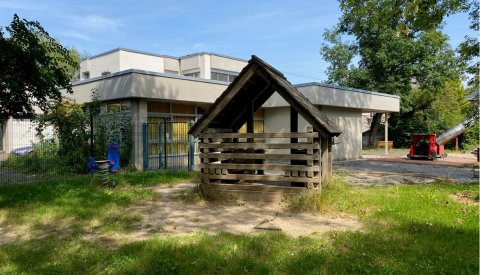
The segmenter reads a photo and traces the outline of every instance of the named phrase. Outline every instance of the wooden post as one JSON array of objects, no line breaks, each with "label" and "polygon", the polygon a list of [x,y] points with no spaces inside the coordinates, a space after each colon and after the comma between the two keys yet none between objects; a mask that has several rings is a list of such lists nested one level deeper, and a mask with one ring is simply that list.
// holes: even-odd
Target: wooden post
[{"label": "wooden post", "polygon": [[[290,107],[290,131],[291,133],[298,132],[298,112],[292,107]],[[296,138],[291,138],[290,143],[298,143],[298,139]],[[291,150],[293,151],[294,149]],[[292,153],[294,152],[290,152]]]},{"label": "wooden post", "polygon": [[[307,138],[307,143],[312,144],[313,144],[313,127],[309,126],[307,128],[307,133],[308,133],[310,137]],[[303,178],[304,177],[311,178],[313,177],[313,172],[311,171],[309,171],[305,173],[302,173]],[[311,167],[313,166],[313,160],[307,160],[305,164],[306,166]],[[307,185],[307,189],[311,189],[315,187],[315,184],[311,182],[310,181]],[[313,149],[307,149],[307,155],[313,157]]]},{"label": "wooden post", "polygon": [[332,177],[333,163],[332,144],[333,146],[333,137],[331,137],[327,139],[328,141],[328,173],[327,175],[329,180]]},{"label": "wooden post", "polygon": [[[254,107],[253,109],[254,102],[250,102],[252,103],[248,106],[247,113],[247,121],[246,123],[247,133],[254,133]],[[247,142],[250,143],[254,143],[254,138],[247,138]],[[255,170],[247,170],[247,173],[251,174],[255,174]],[[247,160],[246,163],[250,164],[254,164],[254,160]],[[254,151],[254,149],[248,149],[247,152],[249,153],[253,153]]]},{"label": "wooden post", "polygon": [[316,150],[314,150],[314,156],[311,157],[315,159],[311,162],[313,162],[313,166],[314,165],[319,167],[319,171],[313,173],[317,180],[316,185],[317,183],[317,188],[321,188],[322,182],[322,144],[323,140],[320,136],[318,137],[313,139],[313,142],[319,144],[318,149]]},{"label": "wooden post", "polygon": [[385,124],[384,122],[385,128],[384,127],[385,135],[385,149],[384,147],[385,156],[388,156],[389,152],[388,151],[388,113],[385,113]]},{"label": "wooden post", "polygon": [[331,148],[331,145],[329,145],[329,138],[323,138],[322,136],[320,145],[321,149],[321,174],[322,182],[324,182],[328,180],[329,174],[329,148]]}]

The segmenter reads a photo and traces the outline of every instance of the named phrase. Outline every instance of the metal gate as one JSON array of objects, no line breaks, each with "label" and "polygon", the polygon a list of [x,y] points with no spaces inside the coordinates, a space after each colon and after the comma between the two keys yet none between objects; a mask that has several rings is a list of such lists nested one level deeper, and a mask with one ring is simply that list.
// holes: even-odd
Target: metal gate
[{"label": "metal gate", "polygon": [[144,157],[143,164],[144,170],[153,169],[180,170],[193,170],[194,166],[194,159],[195,143],[194,138],[187,133],[193,122],[165,121],[160,122],[152,122],[144,123],[143,128],[144,145],[143,152]]}]

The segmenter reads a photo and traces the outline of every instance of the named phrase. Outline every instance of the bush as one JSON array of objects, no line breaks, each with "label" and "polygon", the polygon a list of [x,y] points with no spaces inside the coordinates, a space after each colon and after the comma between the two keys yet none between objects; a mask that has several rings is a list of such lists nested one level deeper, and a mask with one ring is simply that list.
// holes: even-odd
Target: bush
[{"label": "bush", "polygon": [[58,156],[58,144],[52,141],[43,139],[38,143],[32,145],[33,151],[27,155],[21,156],[11,156],[4,162],[2,166],[14,169],[22,172],[31,173],[38,173],[50,175],[57,174],[64,174],[69,173],[73,170],[69,166],[66,160]]}]

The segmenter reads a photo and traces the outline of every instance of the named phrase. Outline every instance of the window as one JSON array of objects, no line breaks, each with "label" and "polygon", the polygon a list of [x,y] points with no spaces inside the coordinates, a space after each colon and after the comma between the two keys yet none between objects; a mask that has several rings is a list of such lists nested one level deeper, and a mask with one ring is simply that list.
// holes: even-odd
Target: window
[{"label": "window", "polygon": [[83,72],[82,75],[82,79],[89,79],[90,77],[90,73],[88,72]]},{"label": "window", "polygon": [[211,79],[214,80],[222,81],[227,82],[233,82],[233,81],[237,75],[238,74],[232,73],[226,73],[216,72],[212,72],[211,75]]},{"label": "window", "polygon": [[164,73],[169,74],[173,74],[178,75],[178,71],[168,70],[164,70]]},{"label": "window", "polygon": [[200,77],[200,73],[198,72],[193,72],[195,73],[190,73],[184,74],[184,76],[193,77]]},{"label": "window", "polygon": [[131,109],[130,102],[128,101],[122,101],[124,102],[120,102],[108,103],[106,106],[107,113],[115,113],[119,112],[130,111]]},{"label": "window", "polygon": [[101,73],[101,77],[102,76],[110,75],[112,73],[108,71],[105,71]]}]

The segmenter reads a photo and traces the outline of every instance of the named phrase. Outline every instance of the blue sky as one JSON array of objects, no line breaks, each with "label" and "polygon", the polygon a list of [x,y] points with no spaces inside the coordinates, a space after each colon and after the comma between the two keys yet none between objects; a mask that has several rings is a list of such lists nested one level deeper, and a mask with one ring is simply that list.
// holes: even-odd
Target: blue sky
[{"label": "blue sky", "polygon": [[[248,59],[254,53],[284,73],[292,83],[299,83],[326,80],[325,71],[328,65],[322,59],[319,52],[322,42],[323,29],[333,27],[341,15],[337,1],[250,1],[189,1],[169,0],[147,1],[94,1],[86,0],[80,1],[0,0],[0,26],[7,26],[11,21],[14,13],[29,20],[37,20],[54,37],[64,45],[73,46],[79,51],[94,55],[114,48],[121,47],[162,54],[177,56],[203,51],[213,52]],[[443,31],[451,37],[450,43],[454,48],[468,35],[475,36],[468,27],[470,23],[466,14],[458,14],[448,18]]]}]

